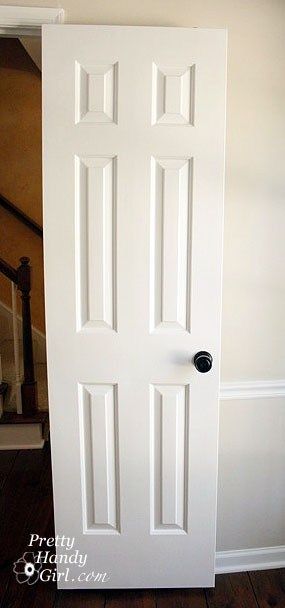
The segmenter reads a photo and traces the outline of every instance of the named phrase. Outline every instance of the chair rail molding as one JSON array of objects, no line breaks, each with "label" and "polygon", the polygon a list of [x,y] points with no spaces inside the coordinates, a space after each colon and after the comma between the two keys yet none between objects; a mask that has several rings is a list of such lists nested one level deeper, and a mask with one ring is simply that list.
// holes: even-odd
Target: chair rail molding
[{"label": "chair rail molding", "polygon": [[64,20],[64,10],[61,8],[51,8],[22,6],[16,6],[0,5],[0,36],[7,36],[15,37],[22,36],[41,36],[41,27],[45,24],[51,24],[62,23]]},{"label": "chair rail molding", "polygon": [[274,380],[260,380],[244,381],[222,382],[220,386],[220,400],[232,400],[251,399],[264,398],[285,397],[285,379],[278,379]]}]

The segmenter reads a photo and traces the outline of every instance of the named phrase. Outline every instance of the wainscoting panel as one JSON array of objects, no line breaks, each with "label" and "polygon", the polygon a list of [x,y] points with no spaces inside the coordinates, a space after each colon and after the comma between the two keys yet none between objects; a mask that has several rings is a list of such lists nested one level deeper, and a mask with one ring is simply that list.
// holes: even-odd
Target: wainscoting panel
[{"label": "wainscoting panel", "polygon": [[247,569],[255,569],[259,567],[278,567],[284,564],[285,524],[285,380],[269,380],[263,381],[224,383],[221,388],[219,450],[218,503],[217,537],[218,571],[231,571]]}]

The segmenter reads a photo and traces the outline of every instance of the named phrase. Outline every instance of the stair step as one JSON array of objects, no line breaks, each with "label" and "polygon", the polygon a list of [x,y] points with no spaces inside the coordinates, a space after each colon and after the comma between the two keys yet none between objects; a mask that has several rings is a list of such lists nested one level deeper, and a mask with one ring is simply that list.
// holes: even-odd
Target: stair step
[{"label": "stair step", "polygon": [[33,416],[25,416],[13,413],[9,413],[5,412],[0,420],[0,450],[31,449],[41,449],[48,437],[49,427],[49,419],[47,413],[39,412]]}]

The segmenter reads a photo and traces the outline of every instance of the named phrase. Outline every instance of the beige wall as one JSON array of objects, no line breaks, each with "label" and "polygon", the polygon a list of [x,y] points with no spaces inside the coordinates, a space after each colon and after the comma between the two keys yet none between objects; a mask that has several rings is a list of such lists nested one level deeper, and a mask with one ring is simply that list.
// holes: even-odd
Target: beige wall
[{"label": "beige wall", "polygon": [[[229,36],[225,219],[223,339],[222,348],[222,380],[247,380],[285,378],[285,237],[284,163],[285,153],[284,112],[285,102],[285,0],[143,0],[115,0],[108,2],[89,0],[66,0],[61,3],[66,12],[66,22],[77,23],[219,27],[227,27]],[[222,402],[221,416],[219,495],[218,550],[285,544],[284,512],[285,498],[285,456],[284,449],[285,399],[271,399]],[[29,5],[58,6],[54,0],[29,0]],[[5,0],[6,4],[15,4],[16,0]]]},{"label": "beige wall", "polygon": [[41,126],[41,73],[30,58],[20,42],[16,39],[0,38],[0,142],[0,193],[38,223],[42,223],[42,165],[41,151],[42,147]]},{"label": "beige wall", "polygon": [[[0,38],[0,193],[38,223],[42,224],[41,129],[41,74],[17,39]],[[12,215],[0,207],[0,256],[14,267],[18,266],[20,257],[24,255],[30,257],[32,268],[32,287],[31,300],[32,324],[44,332],[44,305],[42,240]],[[11,306],[11,289],[9,280],[0,275],[0,300]]]}]

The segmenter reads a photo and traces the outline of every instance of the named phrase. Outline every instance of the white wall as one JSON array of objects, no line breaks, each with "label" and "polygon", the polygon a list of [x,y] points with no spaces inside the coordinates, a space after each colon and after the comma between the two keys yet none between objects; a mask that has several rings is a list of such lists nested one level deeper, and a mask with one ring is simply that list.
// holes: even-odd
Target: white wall
[{"label": "white wall", "polygon": [[[228,77],[227,158],[226,175],[222,381],[285,378],[285,211],[284,188],[285,139],[284,126],[285,86],[285,0],[143,0],[114,0],[107,2],[88,0],[62,0],[62,6],[66,12],[66,21],[74,23],[122,24],[217,27],[227,27],[229,34]],[[285,398],[221,402],[221,413],[218,549],[231,549],[285,544],[285,446]],[[29,0],[28,5],[58,6],[55,0]],[[5,0],[5,4],[15,4],[15,0]]]}]

